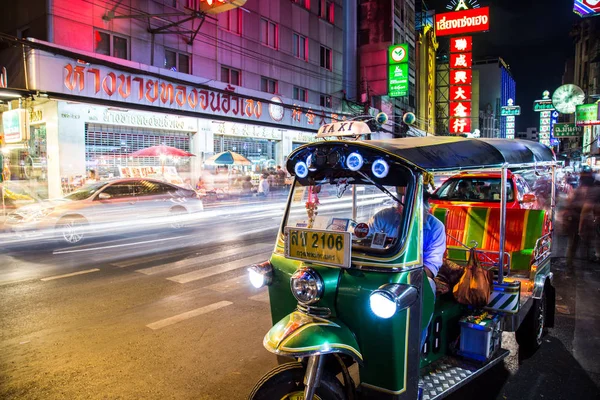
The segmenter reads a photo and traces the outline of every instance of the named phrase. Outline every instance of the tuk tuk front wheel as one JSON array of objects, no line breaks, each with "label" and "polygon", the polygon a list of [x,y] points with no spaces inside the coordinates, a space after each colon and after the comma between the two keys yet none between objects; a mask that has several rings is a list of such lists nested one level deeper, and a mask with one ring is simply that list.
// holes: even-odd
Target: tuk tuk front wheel
[{"label": "tuk tuk front wheel", "polygon": [[[304,400],[304,384],[305,368],[301,363],[295,362],[292,362],[280,365],[269,372],[255,385],[249,397],[249,400]],[[323,371],[320,382],[313,400],[345,400],[346,396],[341,382],[334,376],[326,371]]]},{"label": "tuk tuk front wheel", "polygon": [[520,351],[524,356],[529,357],[541,346],[543,337],[547,331],[546,322],[546,314],[547,301],[545,291],[544,291],[540,299],[534,300],[534,304],[521,325],[516,332],[516,338]]}]

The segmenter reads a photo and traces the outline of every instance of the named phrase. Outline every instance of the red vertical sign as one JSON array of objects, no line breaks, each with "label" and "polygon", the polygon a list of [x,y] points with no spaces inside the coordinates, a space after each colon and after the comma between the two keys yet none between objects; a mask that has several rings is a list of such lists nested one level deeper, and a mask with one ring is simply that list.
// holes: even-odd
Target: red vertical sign
[{"label": "red vertical sign", "polygon": [[455,134],[462,134],[471,132],[471,117],[472,111],[471,107],[472,91],[471,85],[472,79],[472,37],[468,36],[454,37],[450,39],[450,76],[449,105],[449,132]]}]

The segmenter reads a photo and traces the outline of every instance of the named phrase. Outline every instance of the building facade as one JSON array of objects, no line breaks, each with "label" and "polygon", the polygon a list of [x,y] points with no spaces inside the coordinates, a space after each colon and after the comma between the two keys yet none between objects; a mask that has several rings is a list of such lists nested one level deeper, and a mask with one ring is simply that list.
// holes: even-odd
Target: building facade
[{"label": "building facade", "polygon": [[502,58],[497,58],[488,60],[476,61],[473,64],[474,80],[477,73],[478,77],[479,103],[478,109],[481,113],[480,122],[484,128],[480,128],[481,132],[481,137],[491,137],[506,138],[506,118],[501,118],[500,113],[501,107],[507,105],[510,98],[517,104],[516,93],[516,83],[508,65]]},{"label": "building facade", "polygon": [[536,127],[528,127],[525,132],[518,132],[515,136],[516,139],[520,139],[538,142],[538,128]]},{"label": "building facade", "polygon": [[[361,100],[367,107],[372,107],[387,113],[390,117],[390,123],[382,128],[387,132],[381,137],[392,137],[392,135],[404,135],[407,127],[401,123],[402,115],[406,112],[415,112],[416,108],[417,73],[415,17],[415,0],[360,0],[358,6],[358,33],[357,50],[359,62],[358,67],[359,90],[361,95]],[[396,97],[388,97],[388,48],[393,44],[408,43],[408,92],[406,96]]]},{"label": "building facade", "polygon": [[[575,25],[571,35],[573,39],[575,53],[572,73],[565,73],[567,79],[572,78],[573,80],[565,83],[573,83],[581,88],[586,95],[585,104],[593,103],[600,100],[600,20],[597,18],[581,18]],[[581,148],[583,155],[595,155],[600,154],[600,147],[597,140],[600,136],[600,126],[595,126],[585,126],[583,132],[583,137],[579,140],[574,141],[571,139],[568,144],[563,142],[564,148],[572,150]],[[565,72],[570,72],[567,64]]]},{"label": "building facade", "polygon": [[[0,62],[10,76],[23,76],[19,87],[36,94],[7,104],[4,109],[26,109],[26,128],[20,140],[2,143],[13,180],[30,180],[32,176],[48,185],[44,196],[54,197],[64,193],[65,185],[84,177],[92,169],[102,178],[143,174],[163,162],[183,180],[195,181],[202,171],[205,159],[218,152],[232,150],[251,160],[255,171],[283,164],[288,153],[301,144],[312,140],[320,125],[349,116],[341,112],[346,93],[356,91],[356,81],[348,82],[356,68],[345,69],[343,49],[347,38],[344,31],[344,4],[343,0],[253,1],[232,1],[243,5],[215,15],[210,8],[223,5],[202,0],[132,0],[124,2],[72,0],[39,1],[17,4],[14,10],[0,17],[2,32],[26,40],[20,59],[8,51],[2,52]],[[163,143],[191,152],[196,156],[185,159],[134,159],[129,156],[133,151]]]}]

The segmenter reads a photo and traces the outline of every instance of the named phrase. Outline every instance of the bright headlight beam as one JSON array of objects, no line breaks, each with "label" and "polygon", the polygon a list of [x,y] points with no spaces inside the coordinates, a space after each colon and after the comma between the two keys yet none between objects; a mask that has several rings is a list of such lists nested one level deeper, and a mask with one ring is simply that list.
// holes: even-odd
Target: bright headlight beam
[{"label": "bright headlight beam", "polygon": [[390,318],[396,313],[397,307],[396,302],[381,292],[374,292],[370,297],[370,306],[373,313],[377,316],[381,318],[386,319]]},{"label": "bright headlight beam", "polygon": [[260,288],[264,286],[265,282],[264,275],[255,270],[251,268],[248,270],[249,278],[250,282],[254,288]]}]

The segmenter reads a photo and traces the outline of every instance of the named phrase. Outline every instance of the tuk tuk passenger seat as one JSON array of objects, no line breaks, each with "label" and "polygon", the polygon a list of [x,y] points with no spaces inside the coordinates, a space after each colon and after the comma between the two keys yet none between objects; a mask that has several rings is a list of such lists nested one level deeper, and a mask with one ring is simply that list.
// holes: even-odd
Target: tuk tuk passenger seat
[{"label": "tuk tuk passenger seat", "polygon": [[[468,261],[469,250],[463,245],[472,246],[477,242],[476,249],[482,251],[499,252],[500,214],[500,208],[461,206],[445,206],[441,207],[433,206],[432,213],[446,226],[448,258],[459,263]],[[537,240],[545,234],[547,213],[543,210],[507,209],[506,218],[505,243],[505,251],[510,257],[510,271],[529,271],[532,261]]]}]

